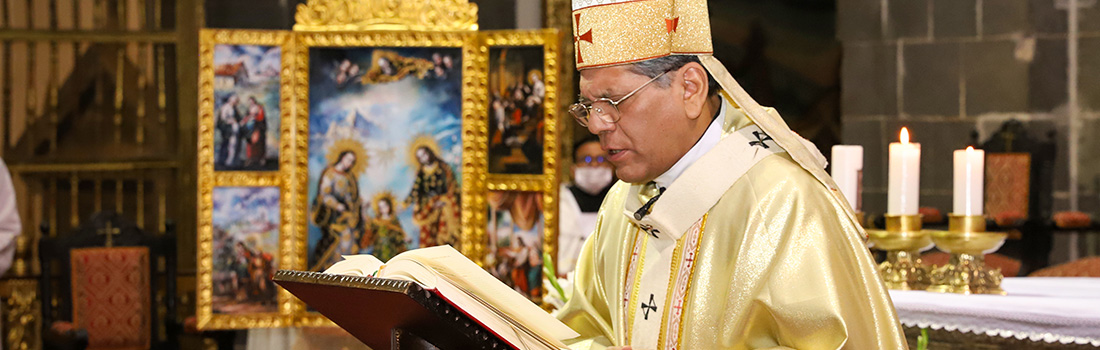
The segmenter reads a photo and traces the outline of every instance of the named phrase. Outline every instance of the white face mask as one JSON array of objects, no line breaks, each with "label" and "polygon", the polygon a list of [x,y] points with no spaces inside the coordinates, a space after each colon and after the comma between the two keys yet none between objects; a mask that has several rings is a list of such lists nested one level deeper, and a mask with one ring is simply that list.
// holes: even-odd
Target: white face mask
[{"label": "white face mask", "polygon": [[611,169],[607,167],[577,167],[575,170],[575,183],[580,189],[589,194],[594,195],[598,194],[612,183],[613,178],[613,174]]}]

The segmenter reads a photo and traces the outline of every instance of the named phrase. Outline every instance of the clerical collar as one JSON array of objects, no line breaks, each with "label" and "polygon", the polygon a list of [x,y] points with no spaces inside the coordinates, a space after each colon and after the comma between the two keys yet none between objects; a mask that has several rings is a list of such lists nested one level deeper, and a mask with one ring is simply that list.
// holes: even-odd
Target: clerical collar
[{"label": "clerical collar", "polygon": [[683,156],[667,171],[654,180],[660,188],[666,188],[672,184],[687,168],[710,150],[721,141],[722,131],[725,120],[725,116],[727,108],[725,99],[723,99],[717,115],[712,121],[704,133],[692,148]]}]

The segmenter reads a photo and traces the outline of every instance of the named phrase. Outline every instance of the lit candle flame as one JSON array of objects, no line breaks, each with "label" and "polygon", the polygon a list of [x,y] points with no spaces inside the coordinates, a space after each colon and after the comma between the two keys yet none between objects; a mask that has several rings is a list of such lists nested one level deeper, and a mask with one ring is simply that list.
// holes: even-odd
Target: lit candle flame
[{"label": "lit candle flame", "polygon": [[974,151],[974,147],[972,146],[968,146],[966,150],[969,154],[970,153]]},{"label": "lit candle flame", "polygon": [[900,140],[902,144],[908,144],[910,138],[909,133],[906,127],[902,127],[900,134]]}]

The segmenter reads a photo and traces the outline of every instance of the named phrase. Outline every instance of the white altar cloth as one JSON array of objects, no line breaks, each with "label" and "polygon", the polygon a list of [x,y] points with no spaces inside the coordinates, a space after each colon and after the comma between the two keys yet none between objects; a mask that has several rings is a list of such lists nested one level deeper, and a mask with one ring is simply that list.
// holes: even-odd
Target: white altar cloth
[{"label": "white altar cloth", "polygon": [[1002,287],[1009,295],[969,295],[947,294],[919,291],[889,291],[902,324],[908,327],[928,328],[971,333],[1052,343],[1100,345],[1100,278],[1021,277],[1004,279]]}]

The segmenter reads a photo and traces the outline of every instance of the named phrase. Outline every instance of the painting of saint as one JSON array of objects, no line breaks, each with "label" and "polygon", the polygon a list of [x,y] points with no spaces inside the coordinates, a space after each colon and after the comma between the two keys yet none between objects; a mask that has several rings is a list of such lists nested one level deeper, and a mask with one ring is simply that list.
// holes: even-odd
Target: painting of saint
[{"label": "painting of saint", "polygon": [[308,264],[311,271],[322,271],[333,263],[342,260],[341,255],[358,254],[358,244],[363,233],[361,206],[358,185],[358,175],[366,165],[365,152],[359,144],[352,140],[344,140],[335,144],[329,151],[330,164],[322,171],[310,209],[311,222],[321,230],[321,236],[312,253]]},{"label": "painting of saint", "polygon": [[506,284],[537,303],[541,302],[542,294],[542,251],[545,234],[545,219],[543,215],[542,193],[536,192],[502,191],[490,191],[488,195],[489,213],[488,231],[489,249],[486,265],[492,274]]},{"label": "painting of saint", "polygon": [[489,171],[493,173],[524,174],[543,174],[543,156],[545,140],[545,106],[546,86],[544,82],[544,49],[540,46],[535,47],[498,47],[490,48],[489,65],[489,77],[490,99],[489,104]]},{"label": "painting of saint", "polygon": [[[440,244],[458,244],[461,229],[460,198],[462,156],[462,94],[461,49],[422,47],[349,48],[318,47],[309,49],[308,200],[312,208],[308,225],[308,259],[311,270],[323,270],[348,252],[373,254],[384,260],[404,250]],[[353,166],[341,165],[340,153],[352,150]],[[335,182],[340,184],[341,200],[331,200]]]},{"label": "painting of saint", "polygon": [[414,222],[420,227],[420,245],[426,247],[446,244],[457,245],[460,220],[460,209],[459,192],[452,167],[441,160],[438,155],[438,148],[430,138],[423,137],[413,142],[412,153],[418,166],[414,182],[405,203],[412,206]]},{"label": "painting of saint", "polygon": [[271,279],[278,267],[280,211],[280,192],[278,187],[215,187],[213,193],[213,283],[213,312],[221,314],[245,314],[277,312],[277,289]]},{"label": "painting of saint", "polygon": [[393,195],[387,192],[382,192],[375,196],[371,203],[374,214],[369,220],[360,245],[362,253],[374,255],[383,261],[387,261],[394,256],[408,249],[408,242],[399,218],[395,214]]},{"label": "painting of saint", "polygon": [[280,120],[281,48],[277,46],[243,45],[222,44],[215,46],[214,53],[214,137],[215,171],[278,171],[278,160]]}]

